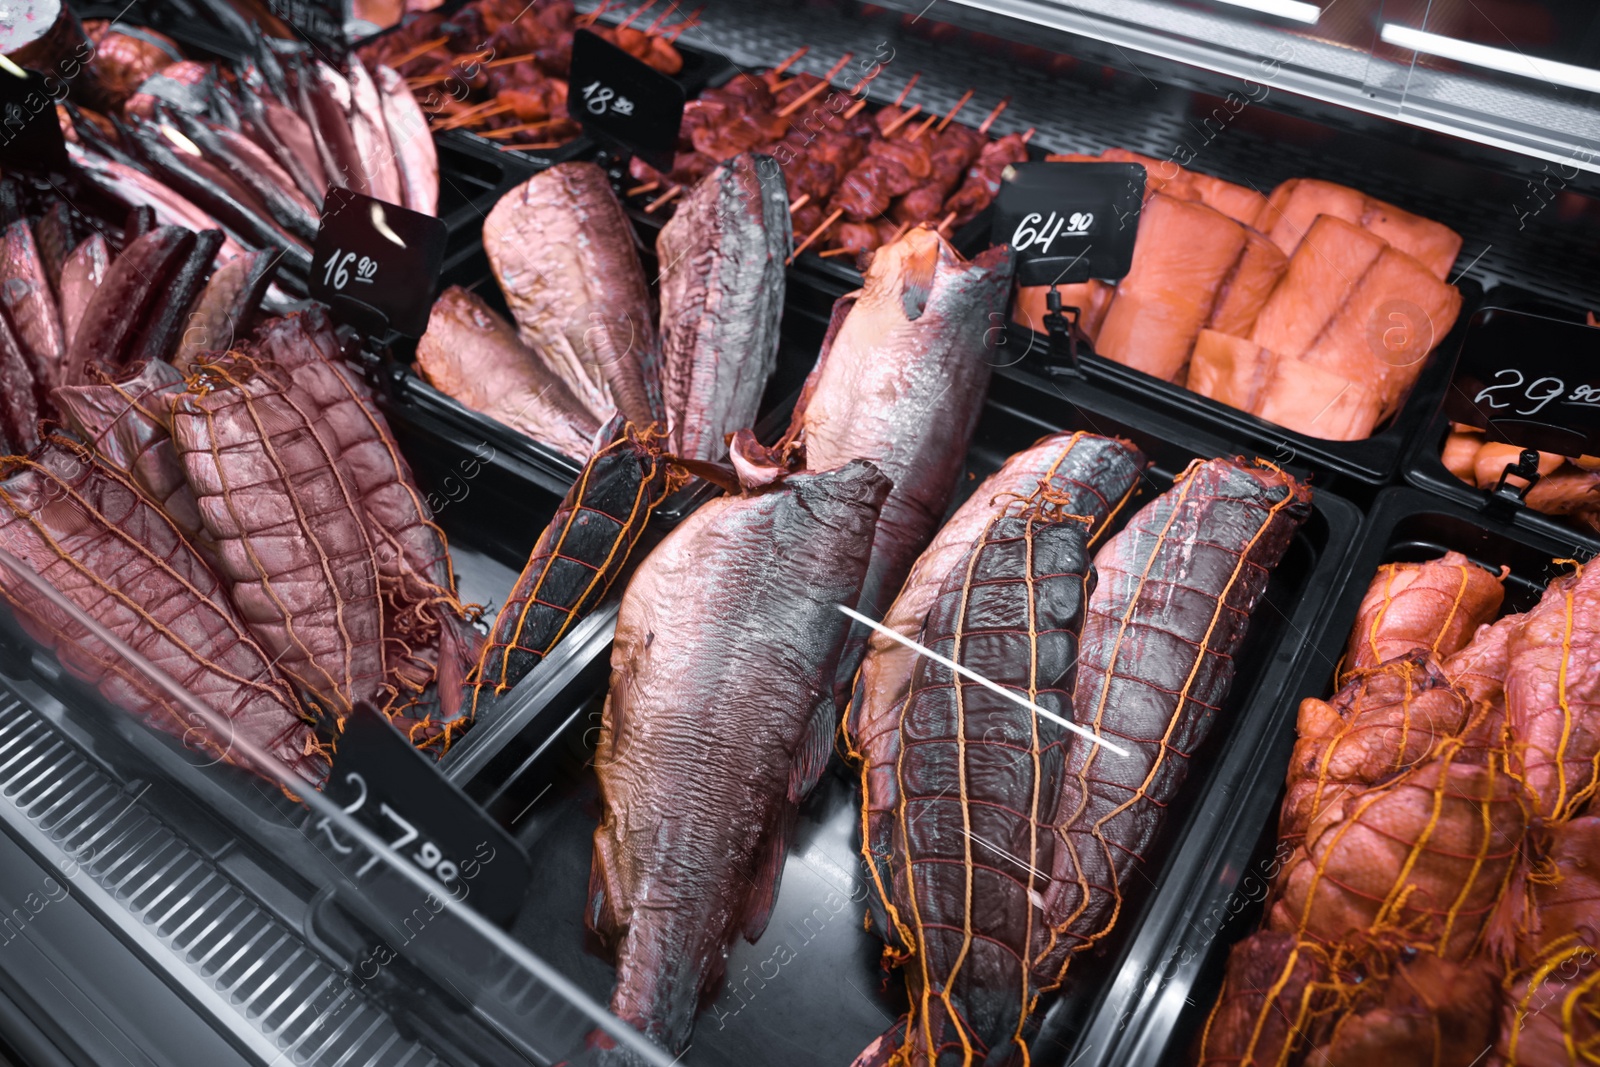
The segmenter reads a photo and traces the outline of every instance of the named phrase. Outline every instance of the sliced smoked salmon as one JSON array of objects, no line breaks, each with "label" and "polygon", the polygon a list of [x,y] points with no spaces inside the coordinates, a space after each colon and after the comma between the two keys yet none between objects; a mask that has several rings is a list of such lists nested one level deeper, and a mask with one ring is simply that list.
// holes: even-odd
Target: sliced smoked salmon
[{"label": "sliced smoked salmon", "polygon": [[1246,411],[1254,412],[1267,385],[1273,375],[1277,356],[1250,340],[1207,329],[1200,332],[1193,353],[1187,381],[1188,388],[1204,396]]},{"label": "sliced smoked salmon", "polygon": [[1395,413],[1420,372],[1430,351],[1450,330],[1461,307],[1460,291],[1438,279],[1419,261],[1393,246],[1385,248],[1354,288],[1340,310],[1301,359],[1349,379],[1370,383],[1383,401],[1383,418]]},{"label": "sliced smoked salmon", "polygon": [[1293,254],[1319,214],[1333,216],[1358,226],[1420,260],[1437,278],[1446,280],[1461,246],[1461,236],[1448,227],[1369,196],[1354,189],[1317,179],[1292,179],[1279,185],[1268,199],[1268,207],[1256,223],[1288,254]]},{"label": "sliced smoked salmon", "polygon": [[1181,385],[1195,340],[1209,320],[1222,287],[1245,247],[1245,227],[1202,203],[1180,200],[1158,193],[1151,196],[1142,211],[1131,271],[1121,282],[1095,342],[1098,354]]},{"label": "sliced smoked salmon", "polygon": [[1386,243],[1350,223],[1330,215],[1322,215],[1310,224],[1305,240],[1290,255],[1286,272],[1258,315],[1250,336],[1260,345],[1287,357],[1297,358],[1307,351],[1340,309],[1356,285],[1383,250]]},{"label": "sliced smoked salmon", "polygon": [[1362,440],[1370,435],[1384,414],[1381,396],[1368,385],[1346,379],[1336,372],[1320,366],[1280,357],[1275,363],[1271,377],[1262,393],[1255,413],[1262,418],[1294,431],[1326,440]]},{"label": "sliced smoked salmon", "polygon": [[1223,284],[1208,324],[1209,329],[1242,338],[1249,337],[1258,316],[1288,268],[1288,257],[1268,238],[1255,229],[1245,227],[1246,241],[1233,269]]}]

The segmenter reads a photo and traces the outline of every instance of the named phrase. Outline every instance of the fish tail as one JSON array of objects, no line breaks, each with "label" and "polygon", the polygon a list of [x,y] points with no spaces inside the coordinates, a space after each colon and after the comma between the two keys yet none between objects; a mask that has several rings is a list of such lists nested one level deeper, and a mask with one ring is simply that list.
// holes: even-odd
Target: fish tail
[{"label": "fish tail", "polygon": [[1030,1063],[1025,1042],[1015,1037],[988,1049],[972,1034],[972,1030],[958,1016],[951,1016],[941,999],[930,997],[925,1006],[927,1018],[923,1021],[914,997],[912,1009],[852,1061],[852,1067],[1026,1067]]}]

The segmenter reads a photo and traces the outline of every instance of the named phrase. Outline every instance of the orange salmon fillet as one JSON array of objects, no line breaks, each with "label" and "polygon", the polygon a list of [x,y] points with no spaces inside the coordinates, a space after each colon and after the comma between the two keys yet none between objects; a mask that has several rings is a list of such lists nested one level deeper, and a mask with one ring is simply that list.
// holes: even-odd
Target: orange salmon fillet
[{"label": "orange salmon fillet", "polygon": [[1351,381],[1324,367],[1280,357],[1258,403],[1255,415],[1291,430],[1326,440],[1360,440],[1369,436],[1383,415],[1382,398],[1375,390],[1361,383]]},{"label": "orange salmon fillet", "polygon": [[1200,332],[1193,353],[1188,376],[1188,388],[1202,395],[1243,410],[1253,412],[1273,374],[1277,358],[1275,354],[1250,340],[1207,329]]},{"label": "orange salmon fillet", "polygon": [[1421,262],[1395,247],[1386,247],[1357,285],[1342,308],[1301,359],[1355,381],[1370,383],[1382,401],[1383,418],[1396,412],[1434,346],[1451,330],[1461,305],[1460,291],[1436,278]]},{"label": "orange salmon fillet", "polygon": [[1363,228],[1422,262],[1437,278],[1446,280],[1462,244],[1460,235],[1448,227],[1366,195],[1357,190],[1317,179],[1291,179],[1276,187],[1257,223],[1286,253],[1292,255],[1319,215],[1331,215]]},{"label": "orange salmon fillet", "polygon": [[1142,212],[1132,268],[1120,284],[1099,332],[1096,348],[1100,355],[1181,385],[1196,337],[1210,318],[1221,288],[1245,246],[1245,229],[1240,224],[1203,204],[1180,200],[1159,193],[1151,196]]},{"label": "orange salmon fillet", "polygon": [[1386,246],[1382,240],[1337,217],[1326,215],[1318,217],[1310,226],[1305,239],[1289,258],[1286,273],[1257,316],[1250,337],[1264,347],[1290,358],[1299,358],[1308,350],[1349,297],[1353,289]]},{"label": "orange salmon fillet", "polygon": [[1259,231],[1246,227],[1245,244],[1233,271],[1224,283],[1208,324],[1209,329],[1247,339],[1259,314],[1288,268],[1289,260],[1278,247]]}]

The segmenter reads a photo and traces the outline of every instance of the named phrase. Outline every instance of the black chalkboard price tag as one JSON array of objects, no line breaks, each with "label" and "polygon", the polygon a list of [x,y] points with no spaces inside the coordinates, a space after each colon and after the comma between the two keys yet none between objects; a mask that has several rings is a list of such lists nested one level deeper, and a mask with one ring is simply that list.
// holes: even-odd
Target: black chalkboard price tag
[{"label": "black chalkboard price tag", "polygon": [[313,252],[313,264],[309,287],[311,297],[328,304],[340,321],[370,333],[389,328],[410,337],[420,337],[426,328],[436,290],[446,242],[446,228],[440,219],[344,189],[329,187]]},{"label": "black chalkboard price tag", "polygon": [[34,70],[23,70],[8,62],[0,65],[0,170],[14,170],[30,173],[67,174],[70,165],[56,110],[56,96],[65,94],[68,85],[59,78],[49,78]]},{"label": "black chalkboard price tag", "polygon": [[667,171],[672,167],[686,96],[683,85],[592,32],[580,29],[574,33],[567,104],[568,114],[590,132],[617,143],[660,170]]},{"label": "black chalkboard price tag", "polygon": [[1600,330],[1580,323],[1500,308],[1484,308],[1473,316],[1464,335],[1453,381],[1444,407],[1451,420],[1485,429],[1491,438],[1528,448],[1570,456],[1600,454]]},{"label": "black chalkboard price tag", "polygon": [[[463,901],[494,922],[506,923],[516,914],[531,878],[532,866],[527,854],[514,839],[452,783],[370,704],[359,704],[346,719],[324,794],[439,884],[439,893]],[[349,840],[326,820],[317,820],[312,831],[318,845],[352,868],[349,872],[357,882],[382,877],[400,881],[378,858]],[[416,894],[402,886],[399,900]]]},{"label": "black chalkboard price tag", "polygon": [[991,235],[993,244],[1009,244],[1017,254],[1017,280],[1023,286],[1079,283],[1092,279],[1116,281],[1130,270],[1146,178],[1145,169],[1138,164],[1087,162],[1034,162],[1010,165],[1004,173],[996,199]]}]

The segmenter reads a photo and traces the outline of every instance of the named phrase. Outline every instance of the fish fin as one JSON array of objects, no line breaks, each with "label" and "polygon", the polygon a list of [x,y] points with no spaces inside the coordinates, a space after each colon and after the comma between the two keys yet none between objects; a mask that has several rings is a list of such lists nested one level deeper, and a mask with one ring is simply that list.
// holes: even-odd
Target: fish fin
[{"label": "fish fin", "polygon": [[585,914],[586,923],[608,948],[614,950],[620,941],[623,932],[619,923],[607,885],[608,856],[606,827],[602,825],[596,832],[595,836]]},{"label": "fish fin", "polygon": [[789,802],[796,804],[805,798],[817,784],[832,755],[834,734],[837,726],[834,702],[825,694],[818,697],[813,707],[809,724],[792,760],[788,792]]},{"label": "fish fin", "polygon": [[911,1017],[907,1015],[899,1018],[891,1028],[876,1039],[853,1060],[851,1067],[889,1067],[898,1051],[905,1047]]},{"label": "fish fin", "polygon": [[756,943],[769,923],[775,903],[787,854],[794,818],[793,811],[780,815],[776,826],[766,837],[752,874],[752,887],[746,902],[742,929],[747,942]]}]

